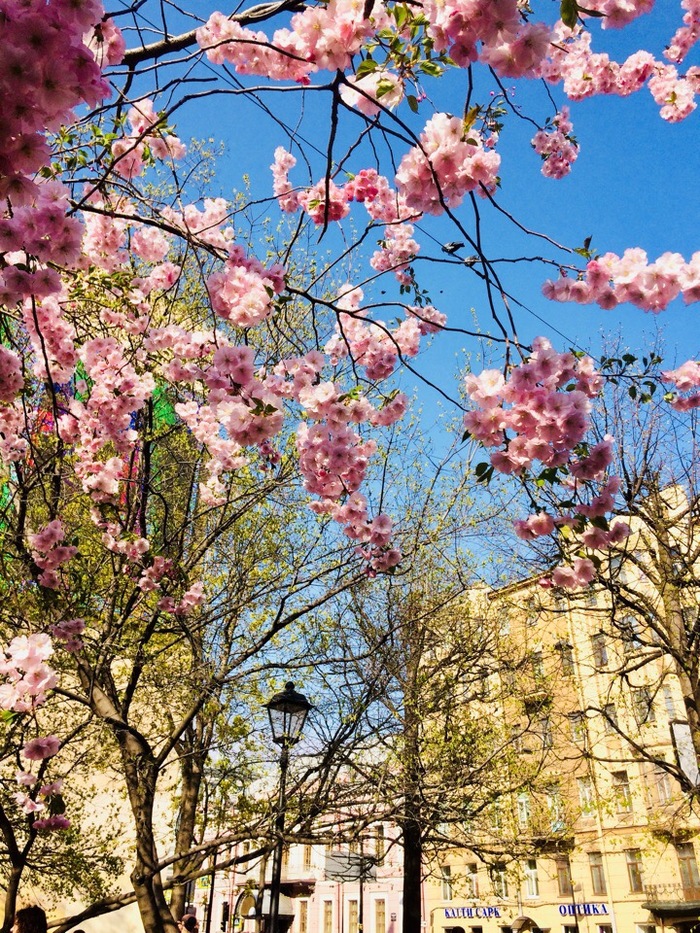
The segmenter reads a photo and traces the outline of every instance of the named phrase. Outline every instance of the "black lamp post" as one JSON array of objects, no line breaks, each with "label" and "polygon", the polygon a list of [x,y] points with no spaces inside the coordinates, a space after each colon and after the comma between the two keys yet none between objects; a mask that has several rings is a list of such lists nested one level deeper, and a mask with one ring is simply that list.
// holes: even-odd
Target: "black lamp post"
[{"label": "black lamp post", "polygon": [[286,801],[286,780],[289,756],[289,748],[298,741],[308,713],[313,706],[302,694],[294,690],[294,682],[288,682],[284,690],[276,694],[265,706],[268,711],[272,733],[273,741],[281,746],[280,765],[280,787],[275,827],[276,835],[270,890],[269,930],[265,933],[279,933],[279,906],[282,862],[283,856]]}]

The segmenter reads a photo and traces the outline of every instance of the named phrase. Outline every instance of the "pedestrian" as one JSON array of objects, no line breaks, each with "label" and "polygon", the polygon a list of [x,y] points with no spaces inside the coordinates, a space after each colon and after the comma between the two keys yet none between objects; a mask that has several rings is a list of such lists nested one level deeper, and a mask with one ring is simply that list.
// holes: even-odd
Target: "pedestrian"
[{"label": "pedestrian", "polygon": [[186,933],[199,933],[199,925],[196,916],[189,914],[182,917],[180,924],[180,929]]},{"label": "pedestrian", "polygon": [[12,929],[12,933],[47,933],[47,920],[46,915],[43,909],[35,904],[21,909],[16,912]]}]

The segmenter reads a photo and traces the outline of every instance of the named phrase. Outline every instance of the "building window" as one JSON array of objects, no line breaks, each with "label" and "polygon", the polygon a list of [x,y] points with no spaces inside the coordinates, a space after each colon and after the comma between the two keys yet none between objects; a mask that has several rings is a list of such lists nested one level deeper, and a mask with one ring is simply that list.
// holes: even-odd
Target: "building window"
[{"label": "building window", "polygon": [[287,875],[289,867],[290,851],[288,847],[284,847],[282,854],[281,869],[283,875]]},{"label": "building window", "polygon": [[585,776],[577,779],[580,806],[583,814],[590,814],[594,808],[594,792],[592,780],[590,776]]},{"label": "building window", "polygon": [[613,786],[615,798],[616,810],[617,814],[627,814],[632,812],[632,802],[630,785],[628,775],[626,771],[619,771],[612,774]]},{"label": "building window", "polygon": [[617,732],[619,728],[619,724],[618,720],[616,706],[612,703],[604,705],[602,712],[604,723],[604,729],[607,734],[613,734]]},{"label": "building window", "polygon": [[533,677],[538,680],[543,678],[544,674],[543,655],[541,650],[537,650],[532,653],[531,658],[531,665]]},{"label": "building window", "polygon": [[623,647],[624,653],[628,656],[636,652],[643,647],[640,637],[641,625],[639,619],[630,615],[620,620],[619,627],[622,633]]},{"label": "building window", "polygon": [[641,850],[637,849],[626,849],[625,852],[630,889],[630,893],[643,893],[642,870]]},{"label": "building window", "polygon": [[374,918],[375,916],[375,928],[374,933],[386,933],[386,903],[384,899],[377,899],[375,902]]},{"label": "building window", "polygon": [[540,734],[542,738],[542,744],[544,749],[550,749],[553,745],[553,737],[550,718],[548,716],[540,718],[538,725]]},{"label": "building window", "polygon": [[649,722],[655,721],[656,717],[654,709],[652,693],[648,686],[640,686],[642,687],[632,688],[632,697],[636,720],[640,725]]},{"label": "building window", "polygon": [[510,733],[511,741],[514,752],[519,754],[523,752],[524,748],[523,737],[523,729],[520,723],[511,726]]},{"label": "building window", "polygon": [[333,933],[333,903],[329,900],[325,900],[323,903],[323,933]]},{"label": "building window", "polygon": [[692,843],[684,843],[675,845],[678,857],[682,885],[685,892],[693,894],[693,900],[696,896],[700,899],[700,877],[695,855],[694,847]]},{"label": "building window", "polygon": [[478,885],[478,867],[476,863],[470,863],[466,865],[466,896],[472,898],[476,898],[479,896]]},{"label": "building window", "polygon": [[594,667],[599,670],[604,668],[608,662],[608,654],[605,635],[600,633],[593,636],[591,639],[593,662]]},{"label": "building window", "polygon": [[497,831],[503,829],[503,811],[501,801],[496,800],[491,811],[491,820],[492,828]]},{"label": "building window", "polygon": [[666,684],[663,687],[664,704],[667,716],[671,720],[676,719],[676,711],[673,691],[670,685]]},{"label": "building window", "polygon": [[569,643],[559,642],[556,646],[560,656],[560,665],[562,675],[566,677],[574,675],[574,665],[573,648]]},{"label": "building window", "polygon": [[453,897],[453,889],[451,868],[448,864],[441,866],[442,898],[445,901],[451,901]]},{"label": "building window", "polygon": [[568,714],[570,729],[571,740],[577,743],[581,743],[585,741],[585,715],[580,711]]},{"label": "building window", "polygon": [[305,872],[311,870],[312,864],[312,845],[304,845],[303,854],[303,868]]},{"label": "building window", "polygon": [[607,892],[603,864],[602,852],[592,852],[588,854],[591,877],[593,894],[599,896],[606,896]]},{"label": "building window", "polygon": [[375,857],[377,866],[382,866],[384,862],[386,846],[385,833],[385,827],[381,824],[376,827],[375,840]]},{"label": "building window", "polygon": [[536,859],[528,859],[526,863],[525,872],[525,877],[526,897],[539,897],[539,887],[537,863]]},{"label": "building window", "polygon": [[299,900],[298,925],[298,929],[299,933],[308,933],[308,900]]},{"label": "building window", "polygon": [[497,898],[508,898],[508,885],[506,868],[504,863],[496,863],[491,867],[490,872],[494,894]]},{"label": "building window", "polygon": [[529,626],[533,626],[537,623],[539,616],[538,608],[534,599],[529,597],[526,604],[526,624]]},{"label": "building window", "polygon": [[658,804],[664,804],[670,802],[672,795],[672,791],[670,777],[665,768],[659,767],[654,768],[654,782]]},{"label": "building window", "polygon": [[528,793],[524,792],[519,795],[517,801],[517,806],[518,822],[522,828],[529,825],[531,813],[530,806],[530,797]]},{"label": "building window", "polygon": [[551,832],[561,832],[565,828],[564,811],[560,788],[558,784],[551,784],[546,789],[547,803],[550,819]]},{"label": "building window", "polygon": [[359,909],[357,900],[349,900],[348,905],[348,933],[358,933],[359,927]]},{"label": "building window", "polygon": [[568,859],[558,859],[556,863],[559,897],[569,897],[573,895],[573,890],[570,866]]},{"label": "building window", "polygon": [[580,933],[575,925],[564,925],[562,928],[563,933]]}]

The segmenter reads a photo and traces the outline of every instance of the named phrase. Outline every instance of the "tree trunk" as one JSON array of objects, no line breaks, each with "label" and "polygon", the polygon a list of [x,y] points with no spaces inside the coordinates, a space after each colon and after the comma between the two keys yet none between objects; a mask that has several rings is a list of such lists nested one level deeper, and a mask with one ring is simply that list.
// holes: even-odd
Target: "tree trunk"
[{"label": "tree trunk", "polygon": [[13,865],[8,877],[4,883],[4,909],[3,924],[0,933],[9,933],[12,927],[16,910],[18,892],[22,874],[23,873],[24,863],[20,865]]},{"label": "tree trunk", "polygon": [[422,835],[420,822],[410,816],[402,825],[403,837],[404,857],[403,900],[403,933],[421,933],[422,909]]},{"label": "tree trunk", "polygon": [[[191,849],[195,831],[200,790],[203,776],[203,765],[201,749],[192,743],[181,757],[181,788],[175,848],[175,854],[186,856]],[[175,920],[180,920],[186,908],[187,883],[173,885],[170,906],[170,910]],[[195,855],[172,864],[174,876],[183,876],[193,869],[199,868],[204,860],[204,855]]]},{"label": "tree trunk", "polygon": [[413,626],[409,623],[406,634],[406,679],[404,691],[404,811],[402,823],[404,854],[403,903],[403,933],[421,933],[422,905],[423,820],[421,791],[420,718],[420,690],[419,675],[422,658],[422,645],[423,633],[414,631]]}]

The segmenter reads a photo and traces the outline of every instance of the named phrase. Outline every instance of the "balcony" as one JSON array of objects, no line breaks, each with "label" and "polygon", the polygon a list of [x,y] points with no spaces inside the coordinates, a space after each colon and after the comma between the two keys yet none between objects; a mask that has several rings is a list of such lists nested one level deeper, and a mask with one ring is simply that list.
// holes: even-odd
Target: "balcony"
[{"label": "balcony", "polygon": [[700,886],[684,886],[680,884],[668,884],[644,885],[645,902],[641,906],[661,917],[695,915],[700,912]]}]

